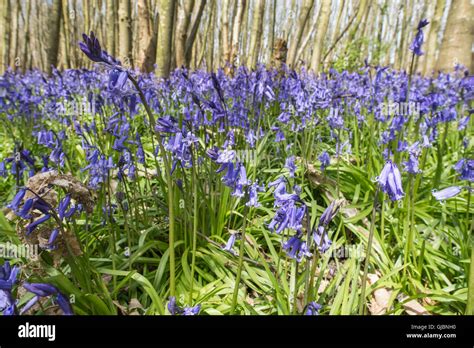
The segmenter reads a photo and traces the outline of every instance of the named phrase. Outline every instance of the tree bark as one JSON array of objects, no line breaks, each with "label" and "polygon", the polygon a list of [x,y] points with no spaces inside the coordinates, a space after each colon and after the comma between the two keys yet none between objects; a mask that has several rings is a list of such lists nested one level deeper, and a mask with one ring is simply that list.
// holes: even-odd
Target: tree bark
[{"label": "tree bark", "polygon": [[52,70],[52,66],[56,67],[58,62],[58,58],[60,37],[60,26],[62,7],[62,0],[54,0],[52,6],[51,11],[48,22],[49,23],[48,44],[47,65],[46,69],[50,74]]},{"label": "tree bark", "polygon": [[178,68],[186,65],[186,45],[188,26],[189,26],[192,9],[194,4],[194,0],[180,0],[179,3],[176,28],[175,47],[175,54],[176,64]]},{"label": "tree bark", "polygon": [[107,33],[106,37],[107,47],[108,52],[113,55],[116,55],[115,42],[115,19],[116,5],[116,1],[114,0],[107,0],[106,5],[106,13]]},{"label": "tree bark", "polygon": [[225,65],[230,59],[231,50],[229,43],[229,16],[230,18],[229,9],[229,0],[222,0],[222,4],[221,23],[222,27],[221,31],[222,39],[222,46],[221,51],[224,57],[218,57],[219,59],[223,58],[222,60]]},{"label": "tree bark", "polygon": [[121,0],[118,7],[119,27],[119,58],[124,66],[133,66],[133,63],[131,49],[131,5],[130,0]]},{"label": "tree bark", "polygon": [[171,66],[172,43],[173,27],[175,8],[175,0],[159,0],[160,19],[159,24],[159,29],[157,46],[156,61],[157,67],[156,72],[158,77],[168,77],[170,72]]},{"label": "tree bark", "polygon": [[135,64],[141,71],[146,72],[152,71],[155,60],[156,48],[156,41],[153,40],[153,32],[150,20],[150,11],[146,0],[138,0],[137,7],[137,39],[136,60]]},{"label": "tree bark", "polygon": [[0,5],[1,11],[0,16],[0,38],[1,42],[0,49],[0,73],[4,72],[7,64],[6,53],[8,47],[7,24],[8,2],[8,0],[0,0]]},{"label": "tree bark", "polygon": [[455,65],[459,64],[469,69],[471,65],[473,36],[474,32],[473,27],[473,21],[474,17],[473,10],[473,6],[469,0],[457,0],[452,2],[449,12],[445,31],[441,46],[439,57],[435,69],[446,72],[452,71]]},{"label": "tree bark", "polygon": [[206,3],[206,0],[198,0],[198,5],[197,3],[198,8],[192,18],[191,23],[189,27],[187,36],[185,50],[186,62],[186,66],[189,66],[192,58],[193,47],[199,27]]},{"label": "tree bark", "polygon": [[289,67],[294,67],[295,63],[296,54],[307,22],[313,5],[314,0],[303,0],[302,7],[298,19],[296,31],[296,35],[294,37],[291,41],[290,47],[288,53],[287,60]]},{"label": "tree bark", "polygon": [[251,68],[255,68],[257,64],[260,48],[261,42],[261,38],[263,22],[263,18],[265,6],[265,0],[257,0],[256,4],[256,8],[254,10],[254,14],[252,22],[252,28],[250,46],[249,59],[248,64]]},{"label": "tree bark", "polygon": [[233,65],[238,54],[239,46],[239,36],[241,32],[243,18],[246,6],[246,0],[237,0],[237,7],[232,30],[231,41],[231,47],[229,56],[228,61]]},{"label": "tree bark", "polygon": [[9,56],[8,62],[11,68],[15,68],[16,49],[17,45],[18,18],[17,14],[18,8],[18,2],[9,0],[9,13],[10,17],[9,30],[10,33],[9,38],[9,47],[8,58]]},{"label": "tree bark", "polygon": [[65,52],[64,61],[67,68],[71,67],[70,55],[71,57],[72,53],[70,50],[70,39],[69,35],[70,31],[70,27],[68,9],[68,1],[66,0],[62,0],[62,16],[64,32],[62,33],[63,35],[64,44]]},{"label": "tree bark", "polygon": [[318,21],[318,25],[315,38],[313,50],[310,67],[317,74],[319,71],[321,60],[322,50],[324,46],[324,40],[325,38],[331,10],[331,0],[322,0],[321,10]]}]

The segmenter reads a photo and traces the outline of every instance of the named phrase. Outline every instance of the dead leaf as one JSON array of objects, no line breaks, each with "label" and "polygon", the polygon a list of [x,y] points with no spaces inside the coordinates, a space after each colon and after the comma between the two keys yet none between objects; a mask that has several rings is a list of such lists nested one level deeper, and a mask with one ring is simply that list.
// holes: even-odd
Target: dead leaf
[{"label": "dead leaf", "polygon": [[[392,291],[386,288],[382,287],[381,288],[375,289],[372,295],[372,298],[368,306],[369,310],[372,315],[382,315],[386,314],[387,310],[388,310],[389,302]],[[368,285],[372,285],[376,283],[380,279],[377,274],[368,274]]]},{"label": "dead leaf", "polygon": [[[431,315],[418,301],[413,299],[407,302],[403,303],[402,304],[405,310],[408,315]],[[409,297],[405,297],[406,300]]]}]

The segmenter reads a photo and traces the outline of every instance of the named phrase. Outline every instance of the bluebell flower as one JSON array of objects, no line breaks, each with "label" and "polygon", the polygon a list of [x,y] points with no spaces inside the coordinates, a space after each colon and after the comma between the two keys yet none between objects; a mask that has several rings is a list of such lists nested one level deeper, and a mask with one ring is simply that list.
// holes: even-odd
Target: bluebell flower
[{"label": "bluebell flower", "polygon": [[201,306],[197,305],[193,307],[188,307],[180,308],[176,303],[176,298],[173,296],[169,298],[168,306],[167,306],[170,313],[170,314],[175,315],[182,315],[186,316],[191,315],[198,315],[201,308]]},{"label": "bluebell flower", "polygon": [[72,315],[74,314],[68,300],[57,288],[52,285],[43,283],[32,283],[24,282],[23,285],[24,288],[35,295],[32,299],[25,304],[20,313],[22,314],[26,312],[30,309],[39,301],[40,297],[45,297],[52,296],[65,315]]},{"label": "bluebell flower", "polygon": [[333,201],[325,210],[321,216],[319,223],[321,225],[327,225],[333,220],[337,213],[339,209],[340,205],[335,201]]},{"label": "bluebell flower", "polygon": [[19,267],[17,266],[11,267],[9,262],[5,260],[5,262],[0,268],[0,311],[2,311],[4,315],[11,311],[15,312],[15,302],[11,293],[13,287],[16,282],[19,271]]},{"label": "bluebell flower", "polygon": [[197,305],[193,307],[185,307],[184,306],[182,315],[187,316],[191,316],[198,315],[200,311],[201,307],[201,305],[197,304],[199,305]]},{"label": "bluebell flower", "polygon": [[441,201],[454,197],[459,194],[462,190],[462,187],[456,186],[452,186],[447,188],[446,188],[439,191],[434,190],[433,189],[432,194],[436,200]]},{"label": "bluebell flower", "polygon": [[316,246],[321,253],[325,253],[330,247],[332,243],[332,242],[329,238],[326,232],[326,228],[323,226],[318,226],[317,228],[313,230],[313,239],[315,243]]},{"label": "bluebell flower", "polygon": [[4,177],[4,178],[6,177],[8,173],[7,174],[6,166],[4,161],[1,161],[0,164],[0,177]]},{"label": "bluebell flower", "polygon": [[58,212],[59,218],[62,220],[64,218],[71,201],[71,196],[72,195],[68,194],[59,202]]},{"label": "bluebell flower", "polygon": [[175,133],[179,131],[178,125],[175,119],[171,116],[164,116],[166,117],[161,117],[156,120],[155,131],[160,132],[171,133]]},{"label": "bluebell flower", "polygon": [[79,45],[80,49],[85,53],[88,58],[95,62],[102,63],[109,69],[109,81],[108,86],[111,91],[117,91],[123,88],[128,79],[128,71],[121,66],[121,62],[112,56],[102,49],[98,40],[95,36],[94,32],[90,32],[90,37],[83,33],[83,42],[80,42]]},{"label": "bluebell flower", "polygon": [[405,170],[409,173],[413,174],[417,174],[421,172],[421,171],[419,168],[419,163],[417,155],[412,153],[409,153],[409,156],[408,161],[403,162],[404,166],[405,166]]},{"label": "bluebell flower", "polygon": [[7,203],[7,207],[15,211],[17,211],[26,193],[26,189],[22,188],[23,189],[20,189],[14,197],[12,201],[8,204]]},{"label": "bluebell flower", "polygon": [[310,302],[307,306],[307,308],[305,314],[306,315],[319,315],[319,311],[322,307],[321,305],[315,302]]},{"label": "bluebell flower", "polygon": [[225,247],[222,248],[222,250],[227,251],[233,254],[235,254],[235,253],[232,249],[234,245],[236,238],[237,235],[234,233],[232,233],[229,238],[225,246]]},{"label": "bluebell flower", "polygon": [[399,170],[397,166],[392,161],[388,160],[385,165],[379,177],[376,179],[382,191],[388,194],[391,200],[394,201],[401,199],[404,195],[401,179],[401,175]]},{"label": "bluebell flower", "polygon": [[465,117],[460,120],[459,119],[458,130],[463,130],[469,125],[470,119],[470,115]]},{"label": "bluebell flower", "polygon": [[317,158],[320,160],[321,164],[321,171],[324,171],[327,166],[329,166],[330,162],[330,158],[329,154],[325,151],[323,151],[323,153]]},{"label": "bluebell flower", "polygon": [[280,207],[276,212],[270,223],[268,225],[268,229],[271,231],[275,231],[275,233],[280,234],[287,226],[289,221],[289,217],[288,215],[285,207]]},{"label": "bluebell flower", "polygon": [[309,251],[306,243],[301,239],[302,237],[301,233],[297,233],[299,234],[293,236],[289,238],[287,242],[283,244],[283,251],[284,249],[289,257],[296,260],[297,262],[301,262],[304,257],[311,257],[311,253]]},{"label": "bluebell flower", "polygon": [[264,187],[258,184],[258,182],[254,182],[249,188],[249,199],[247,203],[245,204],[248,206],[258,207],[262,205],[258,202],[258,192],[262,192],[264,191]]},{"label": "bluebell flower", "polygon": [[424,40],[424,36],[422,28],[429,24],[428,20],[426,19],[421,19],[417,27],[417,31],[414,39],[409,48],[409,49],[413,51],[415,55],[421,56],[424,53],[420,50],[422,45]]},{"label": "bluebell flower", "polygon": [[462,180],[466,180],[472,182],[474,182],[474,160],[472,159],[460,159],[453,167],[456,172],[460,174],[460,179]]},{"label": "bluebell flower", "polygon": [[285,168],[288,169],[290,177],[294,177],[296,169],[295,160],[295,156],[291,156],[287,158],[285,164]]},{"label": "bluebell flower", "polygon": [[91,30],[90,37],[85,34],[82,35],[83,38],[83,42],[80,42],[79,45],[80,49],[86,54],[88,58],[95,62],[103,63],[111,66],[120,65],[120,61],[119,61],[110,55],[104,50],[103,51],[98,40],[95,35]]},{"label": "bluebell flower", "polygon": [[52,230],[49,238],[47,243],[44,248],[47,250],[53,250],[57,249],[57,246],[55,244],[55,242],[59,233],[59,228],[58,230],[57,228]]},{"label": "bluebell flower", "polygon": [[33,216],[30,213],[34,203],[34,199],[30,198],[31,199],[27,199],[24,204],[20,211],[16,211],[15,213],[20,217],[24,219],[29,219]]},{"label": "bluebell flower", "polygon": [[217,157],[216,162],[221,164],[226,163],[233,162],[236,157],[236,152],[233,150],[229,149],[225,149],[219,153]]},{"label": "bluebell flower", "polygon": [[50,214],[46,214],[37,219],[25,227],[26,231],[25,230],[26,235],[28,235],[32,233],[39,225],[45,222],[50,219],[51,215]]},{"label": "bluebell flower", "polygon": [[111,71],[109,75],[109,81],[108,88],[111,90],[119,90],[123,89],[128,79],[128,72],[119,67],[114,67]]}]

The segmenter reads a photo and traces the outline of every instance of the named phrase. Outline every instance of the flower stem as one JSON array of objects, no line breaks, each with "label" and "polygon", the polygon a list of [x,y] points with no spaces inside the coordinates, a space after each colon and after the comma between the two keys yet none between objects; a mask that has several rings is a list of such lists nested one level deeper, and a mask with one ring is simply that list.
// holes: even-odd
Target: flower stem
[{"label": "flower stem", "polygon": [[379,188],[377,188],[374,197],[374,206],[373,204],[371,223],[368,240],[366,257],[365,259],[364,272],[362,280],[359,313],[360,315],[364,315],[366,306],[365,305],[365,297],[366,285],[368,273],[368,268],[369,266],[372,247],[373,237],[375,228],[376,208],[378,201]]},{"label": "flower stem", "polygon": [[[243,265],[244,253],[244,247],[246,235],[246,226],[247,222],[248,206],[245,206],[244,210],[243,219],[242,233],[240,246],[239,253],[239,260],[236,278],[235,282],[232,302],[230,314],[234,314],[235,309],[237,301],[238,293]],[[244,200],[247,201],[247,199]]]},{"label": "flower stem", "polygon": [[[473,235],[474,229],[474,219],[471,219],[470,227],[468,230],[468,236],[471,247],[471,255],[470,268],[468,282],[468,294],[466,310],[466,315],[474,315],[474,233]],[[467,221],[469,221],[469,212],[471,197],[472,192],[470,188],[472,183],[469,183],[469,190],[467,204],[467,211],[466,213],[467,217]]]},{"label": "flower stem", "polygon": [[197,174],[197,164],[195,161],[192,168],[193,174],[193,197],[193,232],[192,251],[193,249],[192,255],[191,278],[190,292],[189,297],[189,303],[192,307],[193,289],[194,282],[195,264],[196,249],[197,239],[198,217],[198,194],[197,189],[198,185]]},{"label": "flower stem", "polygon": [[174,195],[171,174],[171,167],[159,133],[155,133],[155,127],[156,123],[152,112],[147,102],[144,94],[135,78],[129,73],[128,77],[136,89],[144,106],[149,119],[149,122],[152,129],[152,134],[156,135],[165,166],[165,173],[167,185],[168,197],[169,232],[169,244],[170,266],[170,296],[175,296],[175,256],[174,243],[175,235],[174,226],[175,222],[174,213]]}]

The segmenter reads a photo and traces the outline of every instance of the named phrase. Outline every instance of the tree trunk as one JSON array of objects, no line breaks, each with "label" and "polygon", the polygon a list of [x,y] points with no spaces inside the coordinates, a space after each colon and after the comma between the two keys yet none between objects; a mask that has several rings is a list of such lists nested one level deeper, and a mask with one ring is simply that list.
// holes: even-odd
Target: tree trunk
[{"label": "tree trunk", "polygon": [[153,32],[150,20],[150,11],[146,0],[138,0],[137,7],[137,39],[136,60],[135,64],[141,71],[148,72],[153,70],[153,65],[155,61],[156,47],[154,47],[153,38]]},{"label": "tree trunk", "polygon": [[107,49],[110,54],[115,55],[116,55],[115,42],[115,24],[114,26],[115,20],[116,4],[115,0],[107,0],[106,5],[106,13],[107,33],[106,37]]},{"label": "tree trunk", "polygon": [[68,9],[68,1],[66,0],[62,0],[62,16],[64,32],[62,33],[63,35],[65,53],[64,60],[66,67],[69,68],[71,67],[70,56],[73,54],[70,50],[70,39],[69,35],[70,31],[70,27]]},{"label": "tree trunk", "polygon": [[175,8],[175,0],[159,0],[159,4],[160,16],[158,37],[156,59],[157,67],[156,72],[158,77],[168,77],[170,72],[171,66],[172,43],[173,27]]},{"label": "tree trunk", "polygon": [[229,55],[228,60],[231,64],[234,64],[239,50],[239,36],[241,32],[243,18],[246,6],[246,0],[237,0],[237,7],[232,30],[231,41],[231,50]]},{"label": "tree trunk", "polygon": [[[192,18],[190,26],[188,30],[185,49],[186,62],[186,66],[189,66],[192,58],[193,47],[199,27],[206,3],[206,0],[198,0],[198,7],[197,11]],[[199,50],[195,51],[198,52]]]},{"label": "tree trunk", "polygon": [[263,22],[263,18],[265,6],[265,0],[257,0],[256,7],[254,10],[254,14],[252,22],[252,26],[250,46],[249,59],[248,64],[251,68],[255,68],[257,64],[260,48],[261,42],[261,38]]},{"label": "tree trunk", "polygon": [[[246,10],[243,17],[242,30],[243,28],[242,43],[242,52],[248,55],[248,48],[247,50],[248,45],[250,29],[250,17],[251,7],[252,5],[250,1],[248,1]],[[247,60],[243,61],[242,59],[241,64],[246,64]]]},{"label": "tree trunk", "polygon": [[0,73],[4,72],[7,64],[6,53],[8,47],[7,24],[8,2],[8,0],[0,0],[0,5],[1,11],[0,16],[0,38],[1,42],[0,49]]},{"label": "tree trunk", "polygon": [[60,37],[60,27],[62,7],[62,0],[54,0],[52,6],[50,14],[48,18],[49,29],[48,38],[49,42],[48,43],[47,66],[46,69],[50,74],[52,70],[52,66],[56,67],[58,62],[58,58]]},{"label": "tree trunk", "polygon": [[221,51],[224,57],[219,57],[219,59],[223,58],[224,67],[230,59],[231,50],[229,43],[229,16],[230,18],[229,9],[229,0],[222,0],[222,11],[221,15],[222,25],[221,33],[222,37],[222,46]]},{"label": "tree trunk", "polygon": [[10,20],[10,24],[9,46],[9,51],[8,53],[9,57],[8,62],[11,68],[15,68],[16,52],[17,43],[18,21],[17,10],[18,12],[18,2],[10,0],[9,9]]},{"label": "tree trunk", "polygon": [[327,29],[330,15],[331,7],[331,0],[322,0],[321,11],[318,20],[318,25],[316,33],[311,61],[310,68],[316,73],[318,73],[320,67],[322,50],[324,46],[324,41],[326,34]]},{"label": "tree trunk", "polygon": [[448,72],[452,70],[457,63],[469,69],[471,65],[473,36],[474,32],[473,27],[473,21],[474,17],[473,10],[473,6],[469,0],[457,0],[452,2],[447,21],[446,28],[442,42],[439,57],[436,66],[437,70]]},{"label": "tree trunk", "polygon": [[176,36],[175,39],[175,52],[176,66],[179,68],[186,65],[186,45],[188,26],[189,26],[192,9],[194,4],[194,0],[179,0],[179,6],[177,12]]},{"label": "tree trunk", "polygon": [[288,53],[287,62],[290,67],[294,67],[295,63],[296,54],[307,22],[313,5],[313,0],[303,0],[302,8],[301,9],[297,24],[296,34],[291,41],[290,47]]},{"label": "tree trunk", "polygon": [[277,0],[273,0],[271,4],[270,12],[269,35],[268,42],[269,46],[267,62],[269,63],[271,60],[273,56],[273,50],[275,43],[275,28],[276,18]]},{"label": "tree trunk", "polygon": [[[333,31],[329,42],[331,46],[334,42],[335,42],[341,31],[342,19],[347,11],[348,11],[347,6],[345,6],[346,2],[346,0],[342,0],[342,2],[339,7],[335,26]],[[334,52],[331,58],[332,59],[334,55]]]},{"label": "tree trunk", "polygon": [[119,27],[119,58],[124,66],[133,66],[131,50],[131,5],[130,0],[121,0],[118,7]]},{"label": "tree trunk", "polygon": [[426,49],[425,48],[426,53],[421,57],[423,64],[421,69],[424,74],[431,74],[434,69],[436,61],[436,52],[438,44],[438,35],[443,14],[445,5],[445,0],[437,0],[436,5],[433,16],[431,16],[430,24],[428,27],[429,32],[427,36],[427,40],[425,45]]}]

